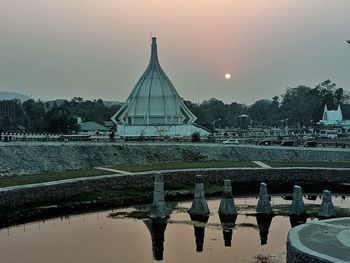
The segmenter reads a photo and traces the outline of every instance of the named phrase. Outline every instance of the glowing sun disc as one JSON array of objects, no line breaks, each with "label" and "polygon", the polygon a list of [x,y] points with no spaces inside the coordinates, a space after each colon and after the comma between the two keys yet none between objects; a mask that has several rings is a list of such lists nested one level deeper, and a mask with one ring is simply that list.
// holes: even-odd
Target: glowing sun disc
[{"label": "glowing sun disc", "polygon": [[225,74],[225,79],[227,80],[231,79],[231,75],[228,73]]}]

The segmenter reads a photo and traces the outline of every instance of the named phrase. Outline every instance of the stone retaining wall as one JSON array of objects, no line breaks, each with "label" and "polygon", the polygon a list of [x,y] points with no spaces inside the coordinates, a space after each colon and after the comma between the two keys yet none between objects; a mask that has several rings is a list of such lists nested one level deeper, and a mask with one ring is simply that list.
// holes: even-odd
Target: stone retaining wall
[{"label": "stone retaining wall", "polygon": [[111,166],[121,164],[143,163],[173,161],[198,161],[221,160],[246,161],[285,160],[296,161],[350,161],[350,149],[280,147],[276,146],[263,147],[265,146],[240,145],[236,146],[216,144],[166,143],[99,143],[87,142],[83,143],[65,142],[29,143],[12,142],[0,145],[0,176],[40,173],[44,171],[59,171],[73,169],[90,168],[96,166]]},{"label": "stone retaining wall", "polygon": [[[84,193],[100,191],[121,190],[138,191],[136,190],[152,189],[153,185],[153,172],[146,172],[144,173],[117,175],[119,174],[111,175],[73,179],[38,184],[10,187],[0,189],[0,208],[9,207],[18,207],[37,202],[52,202]],[[274,168],[270,169],[256,168],[225,168],[221,169],[199,169],[168,171],[163,171],[164,181],[166,190],[170,185],[183,184],[194,184],[194,178],[196,174],[202,174],[206,182],[212,184],[222,185],[224,179],[232,180],[234,192],[235,190],[235,184],[256,184],[258,190],[260,182],[272,183],[277,183],[281,185],[290,183],[292,181],[299,181],[308,182],[313,184],[322,183],[350,183],[350,169],[332,169],[310,168]]]},{"label": "stone retaining wall", "polygon": [[312,263],[329,263],[330,261],[318,258],[306,253],[299,250],[292,246],[290,241],[288,239],[287,244],[287,263],[299,263],[303,262]]}]

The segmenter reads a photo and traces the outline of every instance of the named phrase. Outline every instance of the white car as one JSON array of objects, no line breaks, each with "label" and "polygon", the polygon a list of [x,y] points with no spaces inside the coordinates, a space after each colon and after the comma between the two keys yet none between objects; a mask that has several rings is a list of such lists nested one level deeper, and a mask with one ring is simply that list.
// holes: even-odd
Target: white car
[{"label": "white car", "polygon": [[239,143],[240,142],[236,139],[225,139],[227,140],[223,141],[223,144],[234,144],[238,145]]}]

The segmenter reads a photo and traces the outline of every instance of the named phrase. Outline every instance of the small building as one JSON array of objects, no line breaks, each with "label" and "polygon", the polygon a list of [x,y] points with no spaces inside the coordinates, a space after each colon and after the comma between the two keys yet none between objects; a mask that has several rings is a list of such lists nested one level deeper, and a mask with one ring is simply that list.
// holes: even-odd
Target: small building
[{"label": "small building", "polygon": [[350,128],[350,120],[345,120],[343,117],[343,116],[340,105],[339,103],[337,110],[328,110],[327,105],[325,105],[325,106],[322,118],[318,123],[318,124],[326,126],[337,127],[343,128],[349,130]]},{"label": "small building", "polygon": [[81,135],[92,135],[90,136],[97,135],[108,135],[110,131],[110,128],[104,125],[91,121],[87,121],[89,122],[84,122],[79,124],[80,131],[79,129],[78,134]]}]

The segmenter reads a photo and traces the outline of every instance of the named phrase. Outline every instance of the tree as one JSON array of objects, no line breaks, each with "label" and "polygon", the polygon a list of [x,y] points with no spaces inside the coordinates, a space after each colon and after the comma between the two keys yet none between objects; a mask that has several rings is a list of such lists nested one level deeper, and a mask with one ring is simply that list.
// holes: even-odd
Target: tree
[{"label": "tree", "polygon": [[198,132],[194,132],[191,136],[191,141],[194,142],[200,142],[201,141],[201,137],[199,133]]}]

